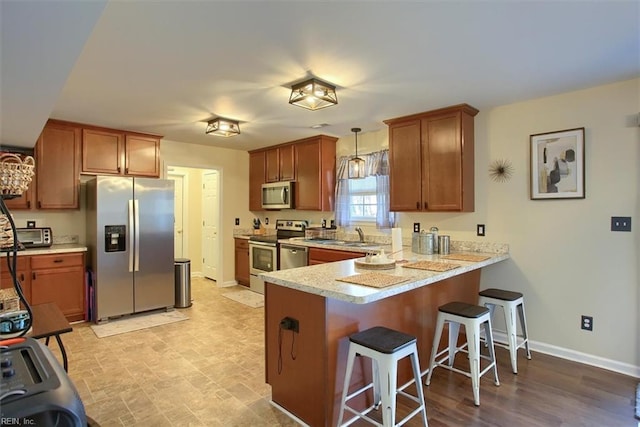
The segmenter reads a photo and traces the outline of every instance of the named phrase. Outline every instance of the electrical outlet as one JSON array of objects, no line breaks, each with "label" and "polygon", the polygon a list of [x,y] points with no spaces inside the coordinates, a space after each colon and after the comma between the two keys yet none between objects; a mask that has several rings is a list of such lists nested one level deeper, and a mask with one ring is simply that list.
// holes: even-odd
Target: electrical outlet
[{"label": "electrical outlet", "polygon": [[240,220],[239,218],[235,218],[235,225],[238,226],[240,225]]},{"label": "electrical outlet", "polygon": [[299,333],[299,321],[296,319],[290,317],[286,317],[281,320],[280,324],[280,328],[286,330],[291,330],[297,333]]},{"label": "electrical outlet", "polygon": [[582,330],[593,331],[593,317],[591,316],[582,315],[581,318],[581,328]]},{"label": "electrical outlet", "polygon": [[27,220],[27,228],[35,228],[36,226],[36,221],[34,220]]},{"label": "electrical outlet", "polygon": [[631,217],[611,217],[611,231],[626,231],[630,232],[631,230]]},{"label": "electrical outlet", "polygon": [[416,222],[417,223],[413,223],[413,231],[416,232],[420,232],[420,223]]},{"label": "electrical outlet", "polygon": [[483,224],[477,224],[477,236],[485,236],[485,225]]}]

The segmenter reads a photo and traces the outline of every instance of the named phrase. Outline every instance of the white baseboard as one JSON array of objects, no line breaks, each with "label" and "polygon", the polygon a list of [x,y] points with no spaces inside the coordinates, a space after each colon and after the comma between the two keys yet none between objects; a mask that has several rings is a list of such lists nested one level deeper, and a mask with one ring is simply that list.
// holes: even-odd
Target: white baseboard
[{"label": "white baseboard", "polygon": [[218,284],[218,287],[230,287],[238,285],[237,281],[235,280],[229,280],[231,281],[226,281]]},{"label": "white baseboard", "polygon": [[191,277],[197,277],[201,278],[205,276],[204,275],[202,272],[193,272],[192,270],[191,275]]},{"label": "white baseboard", "polygon": [[[589,354],[536,341],[529,340],[530,350],[569,360],[609,370],[637,378],[640,378],[640,366],[633,365]],[[506,333],[494,330],[494,340],[498,342],[507,343]]]}]

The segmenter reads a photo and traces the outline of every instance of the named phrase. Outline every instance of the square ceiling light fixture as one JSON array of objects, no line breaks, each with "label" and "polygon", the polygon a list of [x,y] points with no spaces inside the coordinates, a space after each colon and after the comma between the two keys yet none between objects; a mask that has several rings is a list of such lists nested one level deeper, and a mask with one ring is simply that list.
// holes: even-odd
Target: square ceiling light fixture
[{"label": "square ceiling light fixture", "polygon": [[206,134],[211,134],[219,136],[228,137],[234,136],[240,134],[239,122],[232,120],[224,118],[219,117],[209,121],[207,127],[205,131]]},{"label": "square ceiling light fixture", "polygon": [[338,104],[335,86],[312,77],[311,79],[293,85],[289,103],[310,110],[317,110]]}]

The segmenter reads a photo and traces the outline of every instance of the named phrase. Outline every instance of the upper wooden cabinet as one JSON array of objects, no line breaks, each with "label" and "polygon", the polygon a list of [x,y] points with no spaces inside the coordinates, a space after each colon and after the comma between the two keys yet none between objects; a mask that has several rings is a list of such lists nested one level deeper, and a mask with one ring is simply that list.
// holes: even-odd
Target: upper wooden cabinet
[{"label": "upper wooden cabinet", "polygon": [[80,183],[79,179],[80,165],[81,128],[61,122],[49,120],[45,126],[36,144],[36,209],[79,209],[79,191]]},{"label": "upper wooden cabinet", "polygon": [[296,153],[297,177],[294,189],[295,199],[295,209],[304,210],[330,211],[334,210],[334,198],[336,159],[336,138],[322,135],[299,141],[296,145]]},{"label": "upper wooden cabinet", "polygon": [[466,103],[441,109],[384,121],[389,126],[390,196],[390,211],[449,211],[470,212],[474,211],[474,117],[479,111]]},{"label": "upper wooden cabinet", "polygon": [[262,210],[261,203],[261,185],[266,182],[287,181],[294,180],[294,208],[301,210],[332,211],[334,207],[334,197],[336,158],[336,138],[323,135],[316,136],[289,142],[279,146],[250,152],[249,177],[250,184],[249,193],[249,200],[250,210]]},{"label": "upper wooden cabinet", "polygon": [[291,181],[295,180],[296,176],[295,154],[294,145],[284,145],[277,148],[270,149],[265,152],[266,182]]},{"label": "upper wooden cabinet", "polygon": [[249,211],[255,211],[262,210],[261,193],[261,187],[265,180],[265,151],[255,152],[249,153]]},{"label": "upper wooden cabinet", "polygon": [[159,158],[160,136],[136,134],[117,130],[98,128],[83,128],[82,149],[82,174],[102,174],[153,177],[160,177]]}]

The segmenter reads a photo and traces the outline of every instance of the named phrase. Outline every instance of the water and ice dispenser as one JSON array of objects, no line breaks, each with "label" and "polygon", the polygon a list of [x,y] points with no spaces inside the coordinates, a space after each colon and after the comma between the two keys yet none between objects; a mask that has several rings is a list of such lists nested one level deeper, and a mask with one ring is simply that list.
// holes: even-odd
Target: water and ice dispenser
[{"label": "water and ice dispenser", "polygon": [[105,228],[105,252],[122,252],[126,251],[126,225],[106,225]]}]

